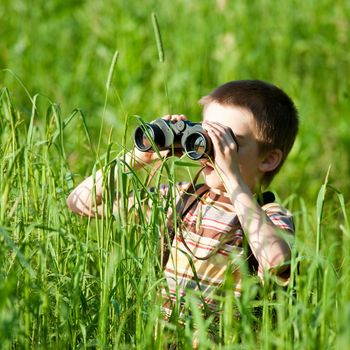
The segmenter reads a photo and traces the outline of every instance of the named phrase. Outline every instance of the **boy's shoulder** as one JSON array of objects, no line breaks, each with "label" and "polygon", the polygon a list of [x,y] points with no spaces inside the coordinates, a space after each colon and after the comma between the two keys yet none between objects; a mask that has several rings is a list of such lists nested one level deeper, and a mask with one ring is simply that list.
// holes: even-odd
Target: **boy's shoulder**
[{"label": "boy's shoulder", "polygon": [[262,206],[262,208],[265,212],[274,225],[278,226],[280,228],[288,231],[292,233],[294,233],[295,229],[293,216],[291,212],[280,204],[276,202],[271,202],[273,203],[268,203]]},{"label": "boy's shoulder", "polygon": [[275,201],[273,202],[266,203],[262,205],[262,209],[266,212],[270,214],[276,213],[283,214],[287,216],[292,216],[292,214],[289,210],[279,203]]}]

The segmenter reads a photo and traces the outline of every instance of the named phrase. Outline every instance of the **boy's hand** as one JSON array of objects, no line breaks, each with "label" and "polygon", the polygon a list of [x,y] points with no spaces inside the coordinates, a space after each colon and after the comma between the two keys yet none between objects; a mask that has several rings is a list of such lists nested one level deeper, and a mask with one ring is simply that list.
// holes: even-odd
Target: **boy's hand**
[{"label": "boy's hand", "polygon": [[239,175],[240,173],[238,161],[238,146],[237,142],[234,137],[232,130],[228,127],[216,122],[203,121],[202,126],[207,131],[210,138],[212,142],[214,150],[214,161],[216,166],[220,172],[222,176],[232,173]]}]

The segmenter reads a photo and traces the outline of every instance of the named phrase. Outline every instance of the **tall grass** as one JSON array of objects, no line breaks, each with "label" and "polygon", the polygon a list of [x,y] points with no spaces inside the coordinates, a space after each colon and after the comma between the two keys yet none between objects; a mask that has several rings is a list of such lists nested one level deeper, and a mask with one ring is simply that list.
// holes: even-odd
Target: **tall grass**
[{"label": "tall grass", "polygon": [[[4,0],[0,6],[3,25],[0,29],[0,66],[7,69],[1,73],[0,108],[0,343],[2,348],[69,348],[162,349],[168,344],[178,344],[178,348],[191,348],[194,335],[199,339],[199,349],[346,349],[350,341],[350,302],[349,151],[350,139],[348,131],[349,86],[346,78],[349,74],[349,6],[346,2],[320,1],[275,2],[177,1],[170,2],[144,1],[142,6],[133,1],[75,2],[65,5],[58,1],[28,4],[18,0]],[[178,160],[170,159],[154,180],[155,192],[150,192],[146,187],[148,172],[134,172],[123,164],[123,154],[131,145],[131,131],[138,121],[130,115],[141,115],[150,120],[165,113],[186,113],[194,120],[199,120],[200,110],[194,102],[221,82],[239,78],[257,78],[272,81],[287,91],[297,103],[301,116],[300,135],[290,156],[274,186],[286,206],[295,214],[297,234],[292,264],[292,283],[288,289],[279,288],[267,277],[263,287],[253,278],[244,278],[242,298],[238,299],[229,294],[222,301],[223,313],[215,323],[197,310],[197,294],[186,297],[187,316],[184,326],[175,321],[163,322],[160,316],[159,288],[164,281],[158,258],[161,232],[165,225],[165,208],[174,206],[172,196],[162,201],[158,191],[159,184],[170,180],[170,186],[187,174]],[[81,218],[70,213],[66,205],[67,195],[82,178],[102,167],[104,171],[106,188],[103,199],[107,215],[100,220]],[[118,214],[111,213],[114,194],[118,197]],[[133,192],[134,208],[127,210],[128,194]],[[116,184],[109,183],[113,168],[117,170]],[[230,292],[233,283],[228,276],[225,287]],[[150,213],[145,215],[150,200],[153,204]],[[54,96],[55,104],[43,95]]]},{"label": "tall grass", "polygon": [[[196,101],[216,86],[231,79],[259,78],[273,82],[284,89],[295,101],[302,117],[300,137],[286,166],[282,176],[277,177],[275,184],[283,199],[291,193],[303,193],[307,201],[313,201],[328,165],[332,162],[330,181],[348,195],[349,153],[350,140],[348,131],[349,97],[348,77],[350,73],[349,36],[350,11],[348,2],[327,0],[316,1],[256,1],[250,2],[217,0],[160,2],[156,0],[144,0],[141,7],[137,1],[107,0],[102,2],[76,1],[63,4],[59,1],[37,1],[34,5],[18,0],[2,0],[0,7],[0,15],[2,19],[0,49],[0,68],[9,68],[23,80],[31,95],[38,93],[49,96],[60,105],[63,115],[68,115],[72,108],[78,107],[84,110],[93,140],[98,140],[102,114],[105,121],[101,150],[107,150],[110,126],[114,129],[113,140],[122,140],[125,116],[137,114],[150,121],[166,113],[184,113],[196,122],[200,120],[200,109]],[[11,74],[7,71],[0,73],[1,85],[10,89],[19,109],[30,113],[27,99]],[[159,65],[157,47],[152,24],[152,12],[156,13],[162,36],[162,50],[166,60]],[[115,50],[119,52],[118,60],[106,107],[104,103],[108,68]],[[65,146],[78,157],[86,150],[78,139],[67,133]],[[73,170],[81,174],[87,174],[96,157],[85,154],[84,161],[75,162]],[[164,90],[164,72],[166,72],[166,94]],[[129,119],[130,128],[137,123]]]},{"label": "tall grass", "polygon": [[[68,211],[65,200],[75,181],[68,164],[64,139],[74,121],[82,125],[87,141],[89,133],[84,124],[84,116],[76,112],[64,119],[56,105],[49,103],[44,123],[36,123],[39,95],[32,98],[32,113],[29,121],[16,109],[7,90],[1,90],[1,183],[1,248],[0,253],[1,269],[0,340],[3,348],[72,348],[161,349],[167,344],[178,344],[179,348],[191,348],[194,335],[199,339],[199,348],[238,349],[276,349],[336,349],[348,342],[350,336],[346,323],[349,319],[350,235],[348,210],[344,195],[332,187],[326,174],[313,210],[307,209],[301,197],[291,197],[289,203],[296,215],[297,239],[293,257],[291,286],[286,289],[279,288],[267,277],[264,286],[257,284],[254,278],[244,278],[242,299],[237,299],[230,294],[221,301],[224,312],[216,322],[203,316],[197,307],[197,296],[191,292],[186,299],[189,314],[182,327],[176,322],[163,322],[160,313],[159,289],[163,281],[157,252],[160,244],[159,232],[164,230],[166,207],[174,205],[170,197],[164,202],[158,192],[149,192],[145,186],[146,179],[125,166],[121,156],[117,162],[112,143],[105,154],[98,159],[92,171],[102,164],[105,171],[105,181],[111,181],[109,174],[117,173],[115,187],[106,183],[103,199],[107,215],[99,220],[80,218]],[[170,159],[167,176],[171,181],[177,181],[175,166]],[[118,193],[119,205],[117,214],[113,214],[112,205],[114,193]],[[131,210],[127,209],[128,195],[132,191],[136,205]],[[227,278],[225,288],[232,291],[233,281]],[[160,174],[155,180],[155,189],[164,179]],[[146,216],[149,201],[153,201],[151,212]],[[307,241],[316,234],[311,244]],[[219,340],[207,334],[216,334]]]}]

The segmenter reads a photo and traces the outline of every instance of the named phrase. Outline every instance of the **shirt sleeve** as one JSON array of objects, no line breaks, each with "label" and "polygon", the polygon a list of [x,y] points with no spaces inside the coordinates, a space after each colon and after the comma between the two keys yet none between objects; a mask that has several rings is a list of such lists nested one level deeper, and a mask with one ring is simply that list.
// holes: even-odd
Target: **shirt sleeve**
[{"label": "shirt sleeve", "polygon": [[275,226],[279,228],[294,234],[295,230],[293,218],[292,214],[286,209],[276,203],[271,203],[264,205],[262,208]]}]

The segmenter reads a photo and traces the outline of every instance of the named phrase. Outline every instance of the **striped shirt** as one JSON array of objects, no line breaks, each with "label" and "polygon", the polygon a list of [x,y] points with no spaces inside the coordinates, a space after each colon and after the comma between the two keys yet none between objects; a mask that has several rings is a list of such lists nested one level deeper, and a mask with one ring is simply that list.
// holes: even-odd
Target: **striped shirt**
[{"label": "striped shirt", "polygon": [[[162,295],[165,300],[164,308],[165,316],[170,316],[172,307],[179,296],[181,302],[189,289],[199,291],[204,302],[211,308],[215,309],[218,292],[225,280],[228,271],[233,274],[234,286],[234,292],[236,296],[240,296],[241,290],[241,277],[240,266],[247,255],[243,247],[243,232],[228,194],[217,189],[210,189],[200,199],[195,201],[193,205],[183,218],[182,227],[182,234],[176,233],[171,247],[170,256],[165,267],[165,274],[167,285],[162,291]],[[276,203],[269,203],[262,207],[273,224],[287,232],[294,233],[294,227],[291,213]],[[178,184],[179,191],[178,198],[188,188],[188,184]],[[165,196],[169,187],[163,186],[161,190]],[[284,282],[289,282],[287,276]]]}]

